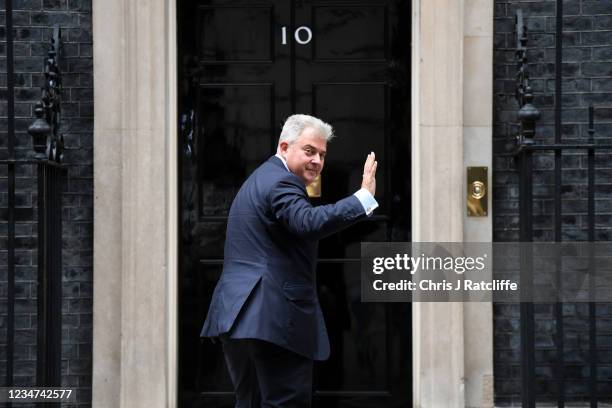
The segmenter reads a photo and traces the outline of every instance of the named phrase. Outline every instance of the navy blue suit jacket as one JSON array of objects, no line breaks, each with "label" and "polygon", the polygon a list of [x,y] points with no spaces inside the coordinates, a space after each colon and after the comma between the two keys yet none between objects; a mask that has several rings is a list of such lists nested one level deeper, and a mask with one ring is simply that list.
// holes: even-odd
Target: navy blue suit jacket
[{"label": "navy blue suit jacket", "polygon": [[367,215],[357,196],[350,196],[332,204],[312,207],[303,182],[286,168],[278,157],[273,156],[254,171],[241,187],[230,208],[224,252],[223,272],[214,291],[208,314],[201,332],[201,337],[217,337],[225,333],[231,338],[254,338],[268,341],[315,360],[326,360],[329,356],[330,350],[328,338],[314,283],[318,240],[350,225]]}]

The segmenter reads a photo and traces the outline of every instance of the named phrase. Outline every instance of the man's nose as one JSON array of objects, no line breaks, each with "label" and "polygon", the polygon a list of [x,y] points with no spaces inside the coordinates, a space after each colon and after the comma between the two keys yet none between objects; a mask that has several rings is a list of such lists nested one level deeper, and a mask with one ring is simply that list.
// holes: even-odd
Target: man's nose
[{"label": "man's nose", "polygon": [[313,158],[312,162],[318,164],[322,163],[323,161],[323,160],[322,156],[318,153],[317,152],[314,156],[313,154]]}]

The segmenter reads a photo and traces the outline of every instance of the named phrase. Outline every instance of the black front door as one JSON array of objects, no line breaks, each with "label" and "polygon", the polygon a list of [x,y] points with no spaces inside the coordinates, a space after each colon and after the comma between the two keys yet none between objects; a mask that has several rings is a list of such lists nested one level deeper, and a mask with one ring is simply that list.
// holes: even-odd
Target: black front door
[{"label": "black front door", "polygon": [[179,299],[179,398],[181,407],[230,407],[234,401],[220,346],[198,337],[212,294],[222,268],[226,218],[233,198],[247,175],[274,153],[283,120],[292,113],[310,113],[332,124],[338,137],[330,143],[321,182],[321,197],[311,199],[315,205],[333,202],[358,190],[366,153],[375,150],[379,162],[377,196],[380,206],[373,217],[320,242],[317,275],[317,288],[331,342],[331,359],[315,364],[315,407],[352,407],[409,406],[411,402],[411,310],[409,304],[361,303],[360,298],[359,258],[361,242],[410,241],[410,0],[386,0],[317,2],[302,0],[179,0],[179,106],[181,118],[180,162],[181,256]]}]

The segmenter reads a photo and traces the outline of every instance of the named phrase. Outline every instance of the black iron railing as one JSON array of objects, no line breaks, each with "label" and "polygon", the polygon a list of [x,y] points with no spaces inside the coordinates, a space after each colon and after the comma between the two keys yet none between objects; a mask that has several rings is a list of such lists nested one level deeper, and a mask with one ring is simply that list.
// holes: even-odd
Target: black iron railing
[{"label": "black iron railing", "polygon": [[[515,29],[517,44],[517,77],[516,98],[520,108],[518,115],[520,126],[520,131],[517,137],[515,155],[519,177],[519,219],[520,241],[531,242],[534,235],[533,190],[534,178],[534,156],[543,152],[554,153],[554,242],[562,242],[562,153],[569,150],[586,154],[587,201],[586,205],[587,235],[588,241],[595,241],[595,151],[612,151],[612,145],[595,143],[594,112],[593,106],[589,106],[588,139],[583,143],[562,143],[562,56],[563,0],[556,0],[556,28],[554,144],[537,144],[534,140],[536,124],[541,114],[533,103],[534,96],[530,86],[527,59],[527,30],[521,10],[517,11]],[[536,399],[535,323],[533,303],[521,303],[520,307],[521,393],[522,407],[535,407]],[[559,302],[554,304],[556,361],[554,370],[557,394],[556,398],[558,407],[564,407],[566,403],[566,358],[563,308],[563,304]],[[588,401],[591,407],[596,407],[598,403],[598,393],[596,305],[591,302],[588,306]],[[533,266],[528,264],[529,256],[524,256],[526,264],[522,265],[521,279],[534,275],[529,273]],[[557,288],[562,288],[561,265],[557,265]],[[531,286],[521,282],[523,287]]]},{"label": "black iron railing", "polygon": [[[35,112],[36,118],[28,130],[33,139],[33,153],[24,156],[15,150],[14,73],[12,26],[12,1],[6,0],[7,91],[8,141],[7,157],[0,159],[0,166],[6,166],[8,194],[7,207],[0,212],[5,213],[7,222],[7,312],[6,372],[5,386],[15,386],[15,306],[16,296],[15,287],[16,253],[23,241],[16,238],[16,222],[29,222],[37,225],[36,249],[37,253],[37,351],[36,386],[61,386],[61,360],[62,222],[62,191],[66,170],[63,164],[63,141],[60,128],[61,76],[58,62],[61,43],[61,31],[57,26],[53,31],[44,65],[45,82],[42,88],[41,101],[36,105]],[[34,167],[37,181],[37,201],[26,211],[16,201],[16,190],[22,177],[34,174]],[[36,193],[28,190],[28,194]]]}]

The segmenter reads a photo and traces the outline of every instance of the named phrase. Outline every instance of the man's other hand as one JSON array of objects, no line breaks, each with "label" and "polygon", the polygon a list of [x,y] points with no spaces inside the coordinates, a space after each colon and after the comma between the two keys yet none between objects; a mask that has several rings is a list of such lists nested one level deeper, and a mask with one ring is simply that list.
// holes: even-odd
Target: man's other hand
[{"label": "man's other hand", "polygon": [[361,187],[367,189],[374,197],[376,188],[376,177],[377,161],[375,161],[375,155],[373,151],[367,157],[364,166],[363,176],[362,183]]}]

